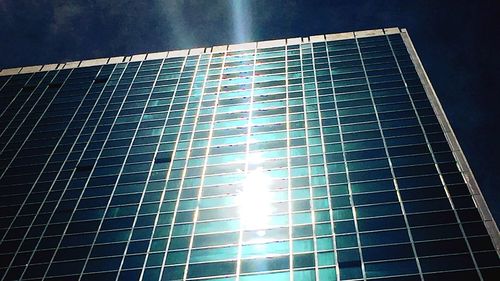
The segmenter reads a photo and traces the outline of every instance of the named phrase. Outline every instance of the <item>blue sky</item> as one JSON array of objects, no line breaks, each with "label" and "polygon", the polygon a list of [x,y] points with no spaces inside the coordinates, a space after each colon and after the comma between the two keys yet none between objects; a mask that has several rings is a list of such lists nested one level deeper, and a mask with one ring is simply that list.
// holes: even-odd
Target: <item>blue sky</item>
[{"label": "blue sky", "polygon": [[500,221],[500,194],[499,190],[500,174],[499,126],[500,76],[499,60],[500,41],[496,40],[499,30],[500,4],[496,1],[436,1],[374,0],[370,1],[260,0],[206,0],[167,1],[97,0],[0,0],[0,52],[2,56],[0,68],[60,62],[93,58],[236,43],[397,26],[407,28],[486,198],[497,221]]}]

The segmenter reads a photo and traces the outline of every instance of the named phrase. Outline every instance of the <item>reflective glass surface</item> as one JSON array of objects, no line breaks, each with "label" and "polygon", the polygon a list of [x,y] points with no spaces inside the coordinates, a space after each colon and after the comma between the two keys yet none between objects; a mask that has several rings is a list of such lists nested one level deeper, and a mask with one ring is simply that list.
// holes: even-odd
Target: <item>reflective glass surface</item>
[{"label": "reflective glass surface", "polygon": [[5,280],[260,280],[494,280],[500,268],[498,256],[400,34],[313,43],[114,64],[0,77],[0,276]]}]

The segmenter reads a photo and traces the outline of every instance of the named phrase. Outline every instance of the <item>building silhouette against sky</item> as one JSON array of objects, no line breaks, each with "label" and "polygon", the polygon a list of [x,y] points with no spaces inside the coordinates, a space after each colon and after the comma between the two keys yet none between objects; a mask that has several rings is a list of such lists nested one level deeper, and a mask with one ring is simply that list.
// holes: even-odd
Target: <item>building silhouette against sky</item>
[{"label": "building silhouette against sky", "polygon": [[1,280],[202,280],[223,281],[286,280],[495,280],[499,275],[499,233],[406,31],[393,28],[374,30],[110,58],[1,70],[0,75],[0,270]]}]

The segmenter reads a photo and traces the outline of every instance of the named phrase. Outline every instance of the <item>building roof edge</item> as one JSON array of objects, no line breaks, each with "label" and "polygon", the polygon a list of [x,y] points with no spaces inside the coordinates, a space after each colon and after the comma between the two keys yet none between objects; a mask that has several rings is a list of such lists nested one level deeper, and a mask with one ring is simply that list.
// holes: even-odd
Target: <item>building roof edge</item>
[{"label": "building roof edge", "polygon": [[261,41],[227,45],[215,46],[203,48],[196,48],[139,54],[124,56],[119,56],[104,58],[99,58],[76,61],[30,66],[16,67],[12,68],[0,69],[0,76],[4,76],[60,69],[66,69],[102,65],[144,60],[160,59],[174,57],[206,53],[213,53],[229,51],[245,50],[247,48],[254,49],[256,44],[258,48],[266,48],[282,46],[301,43],[309,43],[330,41],[343,40],[353,38],[357,38],[377,36],[400,33],[404,30],[397,27],[367,30],[329,34],[317,35],[303,37]]}]

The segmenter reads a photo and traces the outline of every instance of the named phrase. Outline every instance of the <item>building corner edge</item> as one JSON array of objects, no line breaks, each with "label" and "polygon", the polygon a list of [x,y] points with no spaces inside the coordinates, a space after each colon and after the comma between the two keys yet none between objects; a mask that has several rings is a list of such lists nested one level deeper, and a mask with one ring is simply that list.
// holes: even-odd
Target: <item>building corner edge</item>
[{"label": "building corner edge", "polygon": [[427,96],[436,115],[451,148],[453,154],[459,166],[474,201],[493,244],[498,256],[500,256],[500,235],[498,227],[489,209],[476,180],[461,148],[449,121],[446,116],[443,108],[422,64],[406,29],[402,28],[400,33],[408,51],[411,59],[415,66],[416,71],[421,81]]}]

